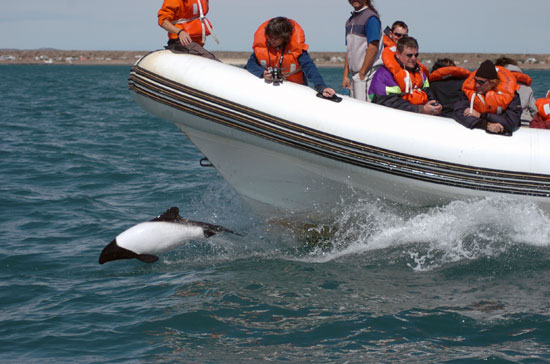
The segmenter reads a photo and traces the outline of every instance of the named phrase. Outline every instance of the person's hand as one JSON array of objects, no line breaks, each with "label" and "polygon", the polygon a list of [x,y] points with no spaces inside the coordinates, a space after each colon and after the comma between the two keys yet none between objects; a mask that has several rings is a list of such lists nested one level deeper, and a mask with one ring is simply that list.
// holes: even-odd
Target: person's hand
[{"label": "person's hand", "polygon": [[268,82],[272,82],[273,80],[273,76],[271,71],[267,69],[265,71],[264,69],[263,78]]},{"label": "person's hand", "polygon": [[346,90],[350,88],[350,80],[348,75],[344,75],[342,81],[342,86],[343,90]]},{"label": "person's hand", "polygon": [[438,115],[440,114],[442,109],[442,105],[438,103],[434,100],[430,100],[424,105],[423,106],[422,112],[425,114]]},{"label": "person's hand", "polygon": [[186,31],[182,30],[181,32],[180,30],[178,37],[182,45],[186,46],[190,44],[191,44],[192,40],[190,36]]},{"label": "person's hand", "polygon": [[334,89],[327,87],[328,88],[324,88],[322,92],[323,97],[329,98],[335,95],[336,93]]},{"label": "person's hand", "polygon": [[480,113],[474,109],[467,108],[464,112],[464,116],[473,116],[477,118],[481,117],[480,116]]},{"label": "person's hand", "polygon": [[364,81],[366,77],[366,74],[361,74],[363,73],[359,72],[359,77],[361,81]]},{"label": "person's hand", "polygon": [[500,133],[504,132],[504,126],[499,123],[493,123],[489,122],[487,125],[487,130],[493,133]]}]

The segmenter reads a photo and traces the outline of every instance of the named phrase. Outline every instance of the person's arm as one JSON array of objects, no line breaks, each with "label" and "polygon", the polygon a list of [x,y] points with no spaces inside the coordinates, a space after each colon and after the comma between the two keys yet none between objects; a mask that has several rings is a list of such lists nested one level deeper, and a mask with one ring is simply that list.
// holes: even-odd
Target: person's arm
[{"label": "person's arm", "polygon": [[364,80],[367,73],[374,63],[376,59],[375,59],[378,52],[380,41],[380,37],[381,23],[378,18],[373,16],[367,22],[365,26],[365,31],[368,42],[369,42],[367,48],[365,55],[359,74],[360,79]]},{"label": "person's arm", "polygon": [[322,92],[323,89],[327,88],[327,86],[313,61],[309,55],[307,51],[303,51],[301,55],[298,58],[298,62],[307,79],[313,83],[314,87],[318,92]]},{"label": "person's arm", "polygon": [[247,70],[254,75],[260,78],[263,78],[264,72],[266,69],[259,64],[256,57],[254,53],[252,53],[248,60],[246,65],[245,68]]},{"label": "person's arm", "polygon": [[457,122],[470,129],[474,129],[475,128],[480,129],[487,130],[488,122],[477,117],[469,115],[466,111],[470,108],[470,103],[463,91],[462,94],[459,98],[455,105],[453,117]]},{"label": "person's arm", "polygon": [[177,15],[180,10],[181,5],[181,1],[165,0],[161,8],[158,12],[158,24],[165,30],[170,33],[175,34],[180,41],[183,45],[187,45],[191,43],[191,38],[188,33],[184,31],[170,22],[177,19]]},{"label": "person's arm", "polygon": [[349,89],[351,85],[349,77],[349,67],[347,55],[346,55],[345,59],[343,76],[342,79],[342,88],[345,90]]},{"label": "person's arm", "polygon": [[177,27],[171,23],[171,22],[166,19],[162,21],[161,27],[170,33],[176,34],[178,37],[182,45],[189,45],[192,41],[190,36],[187,32],[182,29]]},{"label": "person's arm", "polygon": [[512,101],[504,111],[501,115],[491,113],[481,114],[481,118],[486,120],[490,123],[497,123],[503,125],[504,131],[510,133],[516,130],[520,126],[521,122],[521,117],[523,110],[521,105],[521,101],[518,93],[516,92]]}]

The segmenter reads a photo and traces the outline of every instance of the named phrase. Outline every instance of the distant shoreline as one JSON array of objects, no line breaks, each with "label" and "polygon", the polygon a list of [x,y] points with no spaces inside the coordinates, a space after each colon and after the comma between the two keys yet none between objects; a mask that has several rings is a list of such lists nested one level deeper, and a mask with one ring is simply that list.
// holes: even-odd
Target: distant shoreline
[{"label": "distant shoreline", "polygon": [[[92,65],[132,65],[141,57],[151,51],[104,51],[74,50],[40,49],[30,50],[0,49],[0,65],[15,64],[27,65],[34,64],[55,64]],[[516,60],[521,68],[525,70],[539,69],[544,70],[550,70],[550,55],[538,54],[468,53],[422,53],[420,59],[429,69],[438,58],[451,58],[459,65],[466,68],[475,69],[483,61],[487,59],[494,60],[502,56],[506,56]],[[310,52],[311,56],[319,67],[344,67],[345,52]],[[225,63],[241,66],[245,65],[251,52],[229,51],[213,51],[216,56]]]}]

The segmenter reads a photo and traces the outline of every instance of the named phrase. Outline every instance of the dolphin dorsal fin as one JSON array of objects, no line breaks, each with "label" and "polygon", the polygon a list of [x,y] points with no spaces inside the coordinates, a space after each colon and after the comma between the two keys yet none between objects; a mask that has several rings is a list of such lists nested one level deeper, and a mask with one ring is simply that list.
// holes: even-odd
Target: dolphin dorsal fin
[{"label": "dolphin dorsal fin", "polygon": [[159,221],[170,222],[181,221],[182,219],[179,215],[179,209],[176,207],[171,207],[162,214],[155,218],[150,221]]}]

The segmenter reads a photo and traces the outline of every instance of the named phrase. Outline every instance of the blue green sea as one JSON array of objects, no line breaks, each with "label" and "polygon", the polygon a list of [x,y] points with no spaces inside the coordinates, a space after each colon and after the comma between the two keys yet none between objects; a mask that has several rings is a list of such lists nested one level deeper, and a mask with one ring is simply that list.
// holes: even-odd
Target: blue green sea
[{"label": "blue green sea", "polygon": [[[494,199],[454,202],[448,205],[414,209],[378,201],[357,200],[353,205],[335,206],[332,226],[297,229],[254,215],[213,168],[201,167],[199,160],[204,157],[174,125],[148,114],[133,102],[126,87],[130,66],[0,66],[0,363],[486,363],[550,363],[550,216],[533,205]],[[98,257],[104,246],[125,229],[156,216],[172,206],[178,206],[183,217],[225,226],[243,236],[224,234],[191,243],[161,256],[157,263],[146,264],[133,259],[98,265]],[[543,97],[550,85],[550,71],[530,71],[536,96]],[[329,85],[340,91],[341,69],[321,69]]]}]

